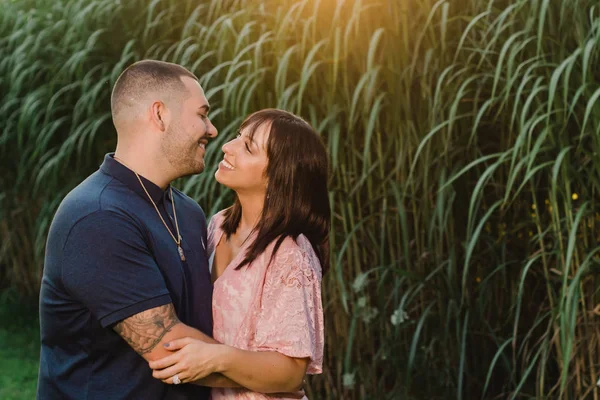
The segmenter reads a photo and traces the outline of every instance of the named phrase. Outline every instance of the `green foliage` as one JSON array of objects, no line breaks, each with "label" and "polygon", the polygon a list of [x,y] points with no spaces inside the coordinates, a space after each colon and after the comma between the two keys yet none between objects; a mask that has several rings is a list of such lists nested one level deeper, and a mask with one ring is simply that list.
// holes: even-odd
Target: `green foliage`
[{"label": "green foliage", "polygon": [[21,297],[13,290],[0,291],[0,399],[8,400],[34,399],[37,383],[40,345],[39,338],[38,323],[36,315],[37,304],[34,299]]},{"label": "green foliage", "polygon": [[[597,193],[600,188],[600,76],[597,70],[600,52],[600,5],[595,0],[468,0],[446,1],[324,0],[244,1],[240,0],[174,1],[30,0],[4,3],[0,9],[0,127],[0,267],[0,281],[25,293],[37,292],[47,230],[55,209],[66,193],[100,164],[103,155],[116,145],[109,112],[109,92],[120,71],[132,62],[147,57],[181,63],[198,75],[215,110],[211,113],[221,135],[208,147],[207,166],[216,166],[221,147],[248,113],[266,107],[283,108],[302,115],[324,135],[331,155],[332,269],[323,284],[327,326],[325,372],[310,380],[309,398],[373,398],[436,399],[598,398],[599,319],[600,210]],[[210,171],[178,183],[211,214],[229,204],[231,194],[215,183]]]}]

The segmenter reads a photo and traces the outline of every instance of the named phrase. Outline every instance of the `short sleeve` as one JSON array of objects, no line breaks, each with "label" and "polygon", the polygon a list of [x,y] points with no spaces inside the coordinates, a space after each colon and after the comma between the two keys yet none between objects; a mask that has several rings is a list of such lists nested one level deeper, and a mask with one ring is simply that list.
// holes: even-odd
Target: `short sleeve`
[{"label": "short sleeve", "polygon": [[124,319],[143,311],[170,303],[171,298],[161,273],[140,230],[133,221],[127,217],[111,211],[99,211],[89,215],[77,223],[70,232],[63,250],[62,277],[65,287],[72,296],[90,310],[93,315],[98,319],[103,327],[108,327]]},{"label": "short sleeve", "polygon": [[296,246],[286,248],[282,245],[266,274],[262,297],[262,301],[256,326],[256,331],[254,340],[255,350],[264,351],[276,351],[294,358],[310,358],[307,373],[312,374],[322,373],[324,338],[323,313],[321,295],[321,267],[313,252],[308,252]]}]

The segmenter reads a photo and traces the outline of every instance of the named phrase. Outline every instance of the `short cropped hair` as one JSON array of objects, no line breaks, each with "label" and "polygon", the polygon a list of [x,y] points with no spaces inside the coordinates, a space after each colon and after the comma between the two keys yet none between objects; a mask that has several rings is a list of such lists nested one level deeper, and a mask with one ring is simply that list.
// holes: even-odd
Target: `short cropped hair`
[{"label": "short cropped hair", "polygon": [[179,65],[167,62],[155,60],[142,60],[131,65],[124,70],[118,78],[113,88],[111,99],[111,110],[113,119],[124,109],[134,105],[150,92],[184,93],[186,89],[181,79],[183,77],[188,77],[198,81],[198,78],[191,72]]}]

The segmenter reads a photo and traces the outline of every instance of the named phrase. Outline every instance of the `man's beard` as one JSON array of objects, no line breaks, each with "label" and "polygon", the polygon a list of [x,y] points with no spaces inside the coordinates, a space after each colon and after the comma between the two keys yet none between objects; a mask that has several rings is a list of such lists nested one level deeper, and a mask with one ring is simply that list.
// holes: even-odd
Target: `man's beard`
[{"label": "man's beard", "polygon": [[166,158],[176,172],[178,177],[182,177],[202,173],[205,167],[204,159],[198,160],[196,156],[198,149],[198,143],[194,142],[190,145],[184,145],[180,142],[176,141],[180,133],[174,129],[169,129],[163,142],[162,147],[163,152]]}]

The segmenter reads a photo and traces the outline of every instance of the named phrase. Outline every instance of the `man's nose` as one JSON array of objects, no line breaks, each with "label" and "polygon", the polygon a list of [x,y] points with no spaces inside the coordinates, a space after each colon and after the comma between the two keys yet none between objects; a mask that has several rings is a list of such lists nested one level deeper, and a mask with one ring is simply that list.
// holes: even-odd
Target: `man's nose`
[{"label": "man's nose", "polygon": [[207,131],[207,135],[211,138],[213,138],[217,137],[218,133],[218,131],[211,121],[209,127]]}]

